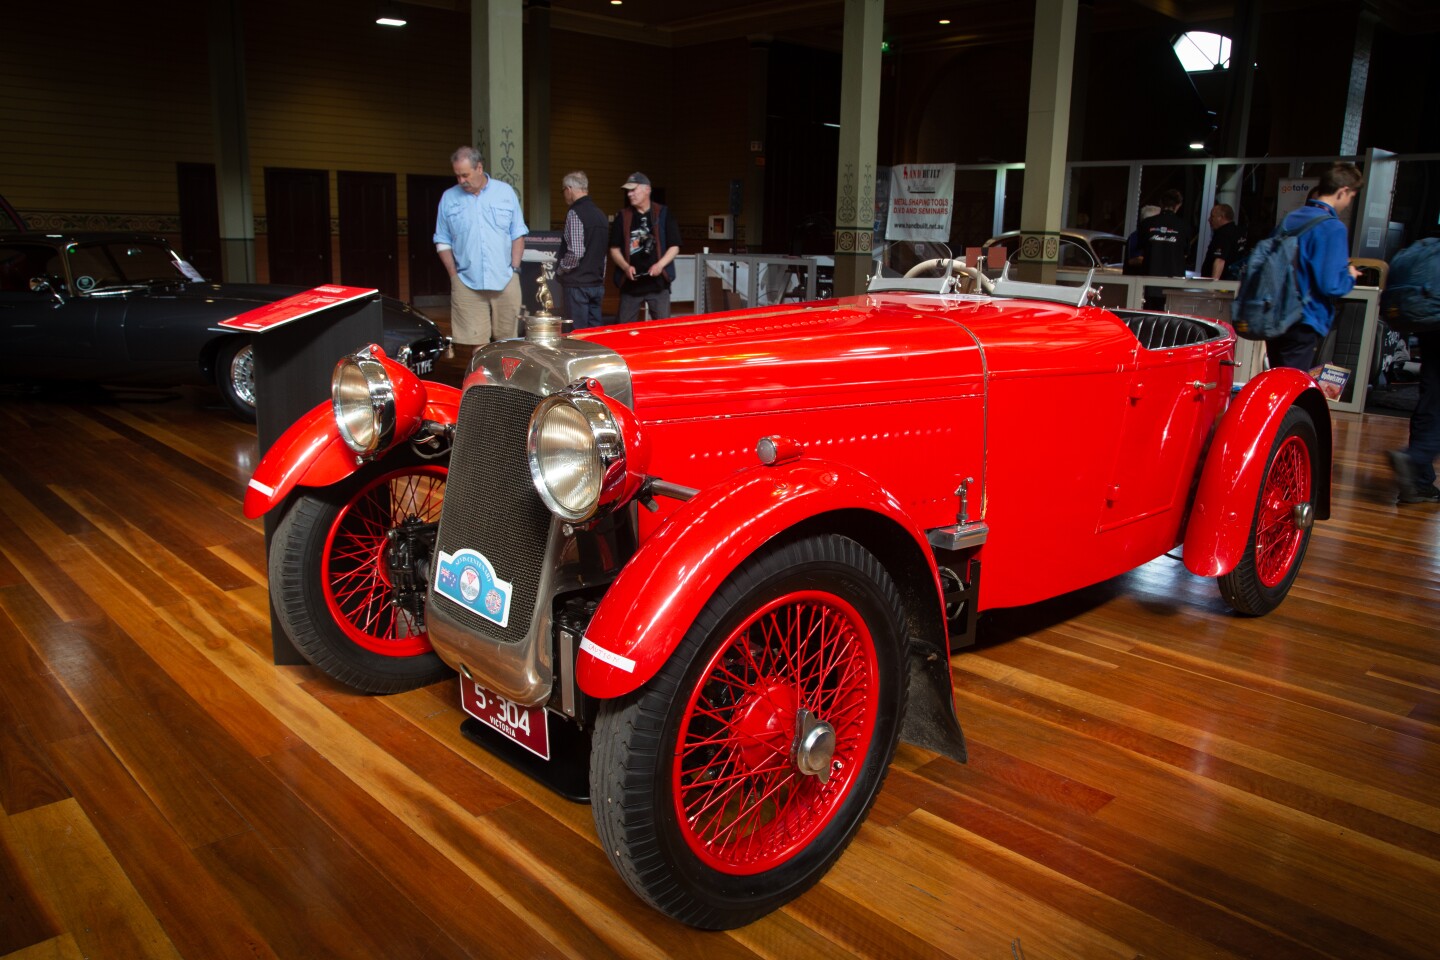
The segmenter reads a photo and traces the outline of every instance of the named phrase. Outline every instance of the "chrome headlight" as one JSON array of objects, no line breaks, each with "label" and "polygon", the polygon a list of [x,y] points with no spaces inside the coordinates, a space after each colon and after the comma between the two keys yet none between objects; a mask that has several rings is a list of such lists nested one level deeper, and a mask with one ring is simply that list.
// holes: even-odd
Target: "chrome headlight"
[{"label": "chrome headlight", "polygon": [[337,365],[332,380],[332,404],[340,434],[345,443],[358,454],[369,455],[386,447],[394,434],[396,421],[394,386],[383,364],[365,351],[342,359]]},{"label": "chrome headlight", "polygon": [[599,385],[591,384],[573,386],[542,401],[531,418],[527,452],[530,469],[536,488],[547,507],[561,518],[575,523],[591,519],[600,509],[633,492],[627,482],[627,461],[625,432],[620,421],[604,398],[591,391]]}]

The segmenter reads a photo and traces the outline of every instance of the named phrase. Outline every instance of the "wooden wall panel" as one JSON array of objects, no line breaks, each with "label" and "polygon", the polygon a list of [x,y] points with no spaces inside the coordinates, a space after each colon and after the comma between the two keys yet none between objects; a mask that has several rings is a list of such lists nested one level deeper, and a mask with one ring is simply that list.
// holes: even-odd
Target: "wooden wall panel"
[{"label": "wooden wall panel", "polygon": [[731,180],[744,181],[754,158],[750,152],[748,131],[749,45],[741,39],[689,47],[675,61],[675,88],[681,92],[675,115],[675,139],[678,165],[683,175],[685,194],[675,196],[675,206],[686,229],[686,239],[702,245],[707,239],[707,217],[728,212]]},{"label": "wooden wall panel", "polygon": [[[0,190],[39,227],[151,230],[179,239],[175,162],[214,163],[208,58],[208,12],[174,0],[156,0],[143,17],[125,21],[103,0],[76,0],[65,24],[31,4],[9,14],[16,36],[64,37],[64,43],[9,44],[0,60],[0,128],[7,132],[0,156]],[[391,31],[374,26],[371,7],[342,0],[243,0],[249,142],[259,279],[266,280],[265,167],[395,172],[400,234],[408,239],[404,173],[445,174],[451,150],[469,138],[469,11],[410,5],[408,27]],[[552,32],[551,174],[548,185],[551,223],[530,223],[533,230],[557,229],[563,221],[562,174],[575,168],[588,171],[597,203],[612,216],[625,200],[619,185],[635,169],[650,175],[679,217],[688,252],[704,243],[705,216],[728,209],[729,182],[744,176],[749,157],[746,127],[746,44],[739,40],[686,48],[678,55],[669,48],[556,30]],[[339,210],[332,177],[331,209]]]},{"label": "wooden wall panel", "polygon": [[[467,138],[469,126],[469,14],[412,5],[405,9],[410,24],[401,30],[376,27],[373,5],[334,0],[308,0],[304,5],[252,0],[246,4],[246,62],[251,161],[257,217],[263,214],[263,167],[280,166],[404,173],[447,173],[450,153]],[[404,183],[400,176],[399,211],[405,210]],[[332,196],[332,209],[338,209],[338,197]]]},{"label": "wooden wall panel", "polygon": [[174,162],[213,160],[204,20],[192,4],[161,0],[145,4],[143,15],[123,16],[121,7],[93,0],[63,4],[8,4],[5,9],[3,53],[0,57],[0,123],[4,145],[0,152],[0,189],[19,210],[48,227],[62,216],[86,218],[83,224],[98,228],[127,226],[127,218],[178,214]]},{"label": "wooden wall panel", "polygon": [[[551,210],[556,229],[562,224],[566,207],[561,192],[561,177],[570,170],[583,169],[590,179],[592,198],[611,218],[625,202],[620,186],[632,171],[642,171],[677,201],[688,188],[683,171],[676,168],[673,145],[677,98],[672,80],[672,53],[669,49],[556,30],[551,37]],[[545,229],[532,223],[532,229]]]}]

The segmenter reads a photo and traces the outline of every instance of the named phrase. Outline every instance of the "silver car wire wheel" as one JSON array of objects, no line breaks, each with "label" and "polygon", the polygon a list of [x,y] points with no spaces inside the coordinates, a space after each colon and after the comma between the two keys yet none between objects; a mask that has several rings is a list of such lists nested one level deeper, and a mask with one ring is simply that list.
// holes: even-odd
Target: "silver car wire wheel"
[{"label": "silver car wire wheel", "polygon": [[249,343],[237,350],[232,358],[229,367],[229,378],[236,397],[253,407],[256,403],[254,361],[253,348]]}]

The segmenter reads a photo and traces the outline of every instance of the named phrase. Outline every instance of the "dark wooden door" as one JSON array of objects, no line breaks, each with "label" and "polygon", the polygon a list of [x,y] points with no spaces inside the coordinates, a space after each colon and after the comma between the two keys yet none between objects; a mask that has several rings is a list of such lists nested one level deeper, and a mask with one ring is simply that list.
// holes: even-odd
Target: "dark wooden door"
[{"label": "dark wooden door", "polygon": [[340,275],[342,284],[377,288],[384,295],[399,297],[397,186],[395,174],[339,171],[337,183],[339,214]]},{"label": "dark wooden door", "polygon": [[178,162],[176,166],[177,186],[181,237],[180,252],[203,276],[212,281],[223,281],[218,210],[218,196],[215,165],[207,163],[192,163]]},{"label": "dark wooden door", "polygon": [[265,177],[268,259],[271,282],[309,287],[332,282],[329,175],[327,170],[281,168],[265,168]]},{"label": "dark wooden door", "polygon": [[408,259],[411,299],[420,296],[448,295],[450,291],[449,277],[435,250],[433,240],[436,216],[441,195],[457,181],[452,177],[409,174],[407,179]]}]

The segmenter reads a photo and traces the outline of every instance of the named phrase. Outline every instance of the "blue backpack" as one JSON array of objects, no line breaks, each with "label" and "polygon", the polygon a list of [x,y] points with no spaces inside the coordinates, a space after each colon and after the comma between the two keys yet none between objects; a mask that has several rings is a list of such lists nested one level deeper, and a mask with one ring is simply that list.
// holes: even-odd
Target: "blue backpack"
[{"label": "blue backpack", "polygon": [[1386,285],[1381,297],[1380,316],[1394,330],[1401,333],[1427,333],[1440,330],[1440,238],[1427,238],[1401,251],[1391,262]]},{"label": "blue backpack", "polygon": [[1232,308],[1232,323],[1237,334],[1244,339],[1267,340],[1278,336],[1302,319],[1304,301],[1299,288],[1298,273],[1299,237],[1322,221],[1336,219],[1328,214],[1314,217],[1291,232],[1282,225],[1269,237],[1257,244],[1247,261]]}]

